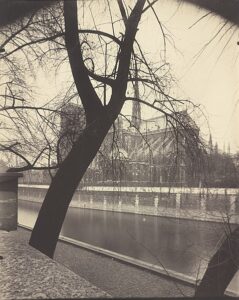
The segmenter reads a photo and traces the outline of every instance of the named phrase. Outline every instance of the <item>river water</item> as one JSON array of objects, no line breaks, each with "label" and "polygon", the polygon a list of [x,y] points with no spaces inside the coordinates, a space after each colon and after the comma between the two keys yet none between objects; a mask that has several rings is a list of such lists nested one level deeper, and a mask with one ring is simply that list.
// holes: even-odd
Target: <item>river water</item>
[{"label": "river water", "polygon": [[[196,278],[198,273],[202,275],[209,259],[214,252],[220,240],[228,230],[228,225],[220,223],[207,222],[177,219],[143,215],[77,208],[69,208],[61,233],[61,235],[96,246],[122,254],[144,261],[162,266],[164,267]],[[40,203],[19,200],[18,223],[32,227],[34,224],[40,207]],[[239,292],[239,274],[237,273],[228,289]]]}]

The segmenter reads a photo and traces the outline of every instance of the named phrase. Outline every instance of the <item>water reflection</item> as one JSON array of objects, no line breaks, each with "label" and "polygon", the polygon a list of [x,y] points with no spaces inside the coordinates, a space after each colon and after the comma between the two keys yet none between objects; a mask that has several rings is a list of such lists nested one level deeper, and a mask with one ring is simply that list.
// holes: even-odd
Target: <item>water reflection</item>
[{"label": "water reflection", "polygon": [[[207,261],[214,251],[220,238],[224,235],[226,225],[218,223],[194,221],[141,215],[126,213],[122,213],[76,208],[69,208],[62,230],[61,234],[68,237],[97,246],[151,263],[158,264],[175,271],[196,277],[200,266],[201,274],[207,265]],[[33,226],[40,207],[38,203],[23,201],[19,201],[19,222],[29,226]]]}]

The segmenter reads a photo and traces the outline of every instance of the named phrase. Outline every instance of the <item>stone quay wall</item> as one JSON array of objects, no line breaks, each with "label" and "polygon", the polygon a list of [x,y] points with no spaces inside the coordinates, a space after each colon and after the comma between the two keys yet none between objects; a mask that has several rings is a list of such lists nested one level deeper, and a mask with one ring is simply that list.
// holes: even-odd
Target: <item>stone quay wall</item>
[{"label": "stone quay wall", "polygon": [[6,173],[0,173],[0,230],[4,230],[9,231],[18,229],[17,228],[17,212],[18,210],[17,206],[18,178],[23,175],[20,173],[10,173],[4,172]]},{"label": "stone quay wall", "polygon": [[[101,186],[87,186],[76,191],[71,202],[71,207],[75,207],[129,213],[178,218],[196,220],[237,223],[239,225],[239,189],[230,189],[214,188],[205,189],[201,188],[147,187],[119,187],[115,186],[109,187]],[[22,200],[37,202],[42,202],[47,191],[49,185],[35,185],[19,184],[19,199]]]}]

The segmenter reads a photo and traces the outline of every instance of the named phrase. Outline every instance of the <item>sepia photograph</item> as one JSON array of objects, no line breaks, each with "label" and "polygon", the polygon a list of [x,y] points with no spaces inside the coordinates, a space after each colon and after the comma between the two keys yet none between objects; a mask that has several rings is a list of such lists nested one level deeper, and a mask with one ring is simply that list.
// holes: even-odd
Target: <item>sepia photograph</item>
[{"label": "sepia photograph", "polygon": [[239,0],[0,0],[0,300],[39,299],[181,299],[239,299]]}]

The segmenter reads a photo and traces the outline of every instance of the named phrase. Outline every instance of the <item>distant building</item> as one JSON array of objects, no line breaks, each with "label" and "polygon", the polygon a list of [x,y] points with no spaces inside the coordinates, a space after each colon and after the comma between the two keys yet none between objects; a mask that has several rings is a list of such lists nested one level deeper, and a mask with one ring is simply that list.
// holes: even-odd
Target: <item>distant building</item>
[{"label": "distant building", "polygon": [[[95,158],[89,167],[81,183],[84,185],[106,185],[139,186],[193,186],[216,187],[239,187],[239,155],[219,152],[217,145],[212,142],[212,138],[210,135],[209,142],[202,148],[199,141],[199,129],[186,111],[176,113],[178,118],[182,120],[182,125],[176,125],[172,118],[170,123],[164,116],[159,116],[145,120],[140,119],[141,113],[140,108],[136,105],[132,108],[138,112],[130,119],[127,117],[119,116],[107,135],[100,149]],[[62,109],[61,116],[61,125],[58,146],[59,150],[58,157],[59,161],[63,160],[69,152],[85,126],[84,108],[74,104],[69,104]],[[28,183],[42,183],[46,184],[51,181],[48,169],[43,171],[31,170],[26,172],[24,177],[21,181]],[[54,174],[54,170],[50,173]]]},{"label": "distant building", "polygon": [[[190,124],[191,128],[176,126],[173,122],[169,123],[163,115],[145,120],[139,119],[140,115],[140,108],[135,106],[132,110],[137,109],[138,114],[129,120],[120,115],[107,135],[98,153],[88,169],[82,181],[83,185],[110,185],[114,184],[138,186],[197,186],[201,184],[201,174],[200,163],[197,162],[200,155],[200,147],[197,143],[197,139],[199,135],[199,129],[187,113],[186,111],[178,113],[177,117],[181,119],[186,125]],[[74,104],[69,104],[61,111],[61,126],[58,146],[59,150],[58,159],[61,161],[66,157],[74,143],[82,131],[85,125],[85,120],[83,108]],[[40,179],[46,183],[50,178],[45,170],[41,176],[37,176],[35,172],[31,172],[31,176],[35,183]],[[194,145],[191,145],[187,138],[189,130],[193,130],[193,134],[195,137]]]},{"label": "distant building", "polygon": [[[85,184],[106,184],[110,185],[116,183],[123,185],[129,185],[178,186],[198,186],[201,180],[199,167],[196,163],[195,157],[199,157],[199,153],[194,153],[199,150],[199,145],[194,145],[193,151],[190,145],[187,144],[184,132],[185,129],[177,127],[178,136],[173,126],[169,124],[164,116],[157,117],[146,120],[141,120],[139,125],[137,121],[137,127],[131,124],[120,115],[116,122],[115,127],[110,130],[103,143],[99,152],[96,157],[94,162],[89,168],[84,178]],[[193,122],[186,112],[180,112],[185,121],[188,118],[187,122]],[[199,136],[199,129],[193,124],[194,135]]]}]

